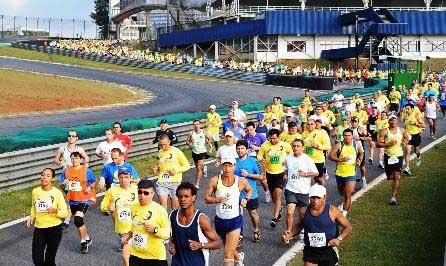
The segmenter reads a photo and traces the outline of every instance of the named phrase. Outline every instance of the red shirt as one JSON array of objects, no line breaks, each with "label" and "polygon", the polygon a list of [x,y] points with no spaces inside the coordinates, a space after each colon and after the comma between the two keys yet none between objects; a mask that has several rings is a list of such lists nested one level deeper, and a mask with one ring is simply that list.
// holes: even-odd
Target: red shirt
[{"label": "red shirt", "polygon": [[115,136],[114,140],[116,140],[120,141],[123,146],[125,147],[127,152],[126,153],[124,156],[124,158],[127,162],[128,158],[128,151],[133,145],[132,141],[128,135],[124,134],[120,133],[122,134],[115,134]]}]

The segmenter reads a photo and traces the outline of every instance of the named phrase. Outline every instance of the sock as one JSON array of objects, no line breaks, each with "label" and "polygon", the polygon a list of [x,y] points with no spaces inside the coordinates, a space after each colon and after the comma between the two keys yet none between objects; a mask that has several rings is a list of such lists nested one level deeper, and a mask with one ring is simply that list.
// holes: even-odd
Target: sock
[{"label": "sock", "polygon": [[88,235],[85,239],[85,241],[90,240],[90,237]]},{"label": "sock", "polygon": [[81,239],[81,243],[83,243],[87,241],[85,239]]},{"label": "sock", "polygon": [[342,210],[342,213],[344,217],[346,217],[348,213],[348,211]]}]

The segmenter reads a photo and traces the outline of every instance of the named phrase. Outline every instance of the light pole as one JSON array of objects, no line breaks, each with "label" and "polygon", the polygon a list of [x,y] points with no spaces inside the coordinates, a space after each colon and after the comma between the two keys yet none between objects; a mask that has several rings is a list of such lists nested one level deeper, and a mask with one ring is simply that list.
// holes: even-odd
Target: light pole
[{"label": "light pole", "polygon": [[37,28],[36,26],[37,30],[36,28],[37,33],[39,30],[39,18],[37,18],[36,23]]},{"label": "light pole", "polygon": [[25,20],[25,29],[27,33],[28,30],[28,17],[26,17]]},{"label": "light pole", "polygon": [[86,22],[84,19],[83,24],[83,38],[85,38],[86,34]]},{"label": "light pole", "polygon": [[74,39],[75,34],[74,32],[75,28],[74,30],[75,26],[74,25],[75,21],[76,20],[72,19],[72,38]]},{"label": "light pole", "polygon": [[61,17],[60,22],[61,22],[60,25],[60,36],[62,39],[63,35],[63,20]]},{"label": "light pole", "polygon": [[4,15],[1,15],[1,28],[2,34],[1,32],[2,39],[4,36],[4,32],[3,21]]},{"label": "light pole", "polygon": [[50,38],[51,34],[50,35],[51,28],[51,18],[49,18],[48,23],[48,35]]},{"label": "light pole", "polygon": [[13,19],[13,32],[15,35],[16,29],[16,16],[14,16]]}]

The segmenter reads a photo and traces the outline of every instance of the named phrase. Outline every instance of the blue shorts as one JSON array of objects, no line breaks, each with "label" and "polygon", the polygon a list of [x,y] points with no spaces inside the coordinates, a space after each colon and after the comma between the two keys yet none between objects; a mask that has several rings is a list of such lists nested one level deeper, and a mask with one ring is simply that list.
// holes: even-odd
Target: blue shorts
[{"label": "blue shorts", "polygon": [[336,182],[339,183],[354,182],[356,182],[357,178],[356,176],[342,177],[336,175],[335,178],[336,176]]},{"label": "blue shorts", "polygon": [[226,234],[237,229],[241,229],[243,226],[243,217],[240,215],[236,217],[231,219],[222,219],[217,216],[216,215],[214,220],[215,226],[215,228],[217,233],[222,239],[226,239]]}]

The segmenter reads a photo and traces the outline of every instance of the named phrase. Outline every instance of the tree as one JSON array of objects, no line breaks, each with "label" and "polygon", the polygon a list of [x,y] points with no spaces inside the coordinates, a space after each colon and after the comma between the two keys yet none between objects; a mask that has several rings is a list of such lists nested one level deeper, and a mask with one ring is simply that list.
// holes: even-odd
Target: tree
[{"label": "tree", "polygon": [[95,7],[95,11],[90,14],[90,16],[94,21],[98,27],[101,38],[105,39],[108,37],[109,27],[109,0],[94,0]]}]

